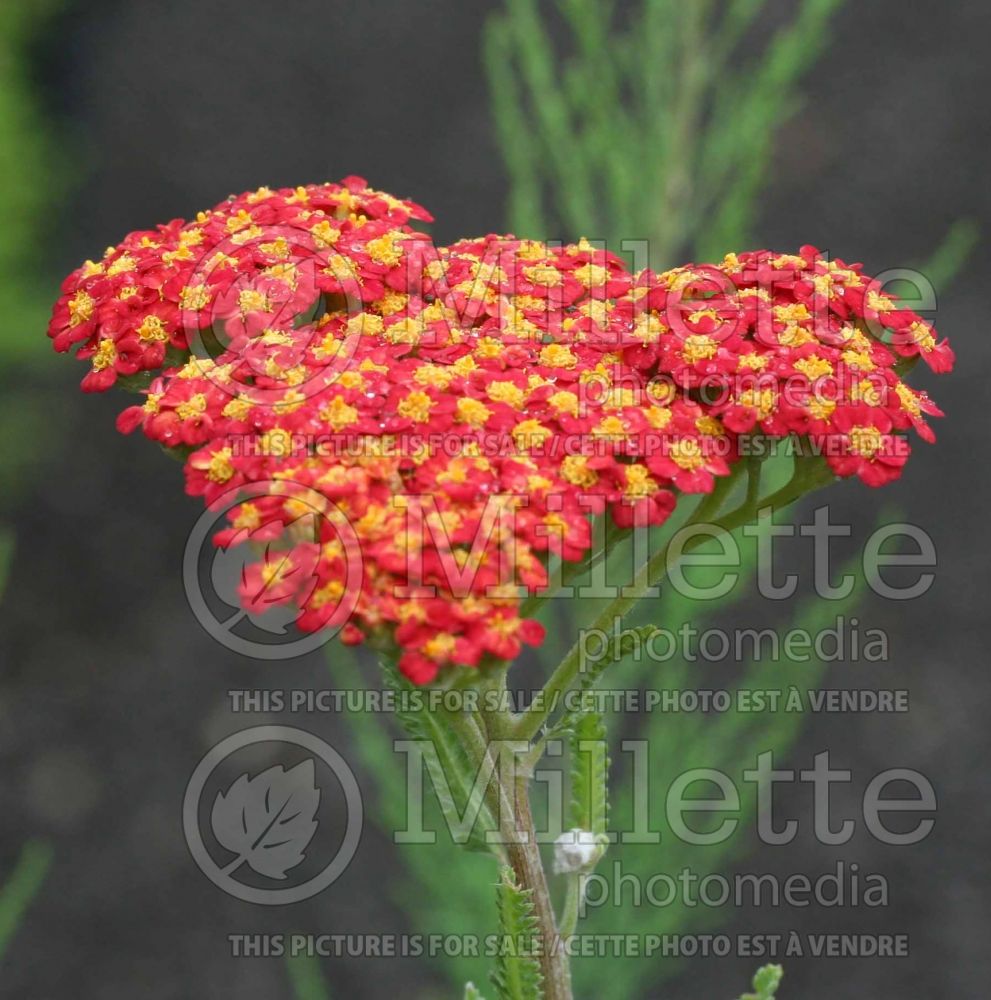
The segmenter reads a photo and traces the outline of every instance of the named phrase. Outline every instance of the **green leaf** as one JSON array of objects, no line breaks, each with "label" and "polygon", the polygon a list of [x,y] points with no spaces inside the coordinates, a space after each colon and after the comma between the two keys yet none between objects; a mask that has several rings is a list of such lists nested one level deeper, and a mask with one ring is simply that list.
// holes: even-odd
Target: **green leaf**
[{"label": "green leaf", "polygon": [[828,38],[828,24],[844,0],[804,0],[790,24],[778,31],[757,58],[737,74],[721,73],[711,95],[712,115],[702,141],[699,166],[700,215],[707,219],[696,234],[696,244],[703,259],[717,258],[746,240],[756,210],[758,196],[766,181],[768,164],[778,130],[799,106],[798,82],[815,64]]},{"label": "green leaf", "polygon": [[742,995],[741,1000],[772,1000],[776,996],[777,990],[783,977],[783,968],[779,965],[768,965],[759,969],[753,978],[752,985],[754,992]]},{"label": "green leaf", "polygon": [[601,835],[606,834],[608,814],[608,793],[607,788],[609,761],[606,740],[606,730],[601,714],[589,713],[576,720],[571,736],[571,796],[570,825],[572,829],[579,829]]},{"label": "green leaf", "polygon": [[510,229],[540,238],[549,236],[548,222],[571,234],[605,239],[618,252],[623,239],[648,239],[654,263],[670,267],[674,251],[688,243],[695,260],[721,254],[747,239],[777,131],[799,104],[798,80],[812,68],[827,39],[829,21],[843,0],[801,0],[785,26],[766,43],[754,28],[767,0],[730,0],[718,5],[708,0],[646,0],[625,7],[603,0],[557,0],[557,12],[538,0],[505,0],[504,12],[490,18],[485,40],[485,59],[495,123],[510,178]]},{"label": "green leaf", "polygon": [[[597,657],[586,659],[578,676],[577,693],[570,696],[580,703],[581,697],[595,686],[606,669],[611,665],[619,662],[632,653],[659,630],[657,626],[650,625],[623,629],[621,633],[610,638],[601,654]],[[555,738],[572,731],[583,713],[579,710],[567,712],[555,723],[548,733],[548,738]]]},{"label": "green leaf", "polygon": [[[496,920],[491,898],[491,886],[495,872],[492,855],[462,849],[444,834],[444,819],[435,796],[428,796],[425,804],[425,828],[439,830],[436,844],[406,845],[398,856],[403,866],[384,888],[389,898],[408,918],[413,928],[421,934],[474,934],[480,939],[496,931]],[[390,712],[350,711],[342,719],[347,728],[349,746],[361,768],[362,789],[366,789],[366,818],[388,840],[407,823],[406,762],[393,746],[397,730]],[[333,643],[327,645],[330,684],[339,690],[379,688],[379,674],[373,663],[364,674],[355,648]],[[487,975],[487,962],[480,956],[440,954],[427,959],[437,973],[449,982],[452,992],[460,991],[461,985],[470,980],[477,982]],[[450,885],[458,885],[458,892],[452,895]]]},{"label": "green leaf", "polygon": [[396,693],[399,708],[395,716],[412,740],[425,742],[435,753],[424,753],[424,762],[437,798],[449,829],[452,833],[462,826],[469,810],[478,807],[477,818],[463,840],[456,841],[468,849],[500,856],[498,846],[487,842],[486,832],[498,830],[498,825],[485,800],[478,803],[477,796],[485,790],[480,785],[478,768],[468,757],[452,723],[451,713],[430,710],[422,694],[398,670],[391,662],[383,659],[386,685]]},{"label": "green leaf", "polygon": [[489,80],[492,108],[500,143],[511,178],[509,201],[507,212],[509,229],[520,237],[538,238],[547,232],[547,223],[541,202],[542,197],[538,147],[529,138],[527,117],[523,107],[515,70],[513,42],[510,29],[504,18],[491,17],[485,26],[483,38],[483,58]]},{"label": "green leaf", "polygon": [[512,45],[517,54],[520,78],[525,86],[533,112],[534,126],[519,137],[518,141],[539,142],[542,148],[542,156],[552,164],[554,169],[554,189],[569,220],[594,217],[598,202],[589,177],[587,151],[581,141],[557,76],[559,60],[546,25],[535,0],[507,0],[508,24],[513,35]]},{"label": "green leaf", "polygon": [[464,992],[463,1000],[484,1000],[484,998],[478,989],[474,985],[474,984],[470,982],[466,984]]},{"label": "green leaf", "polygon": [[25,844],[15,868],[0,891],[0,959],[4,955],[14,934],[22,922],[25,912],[42,887],[52,862],[53,852],[51,846],[46,843],[32,841]]},{"label": "green leaf", "polygon": [[9,576],[15,548],[14,533],[8,529],[0,528],[0,600],[2,600]]},{"label": "green leaf", "polygon": [[533,948],[537,935],[537,923],[533,913],[532,890],[520,888],[512,868],[505,866],[501,871],[497,891],[500,937],[497,961],[491,978],[499,1000],[543,1000],[542,977],[539,961]]},{"label": "green leaf", "polygon": [[65,189],[65,156],[46,118],[45,109],[33,81],[32,53],[34,44],[63,5],[46,0],[6,0],[0,6],[0,182],[5,198],[4,226],[0,238],[0,307],[4,316],[3,363],[7,365],[44,355],[51,347],[44,330],[50,305],[43,275],[45,236],[58,214],[55,210]]},{"label": "green leaf", "polygon": [[722,62],[727,59],[766,4],[766,0],[730,0],[716,37],[715,56]]},{"label": "green leaf", "polygon": [[287,956],[285,961],[295,1000],[331,1000],[331,995],[321,970],[319,959],[314,956],[303,954],[292,956]]},{"label": "green leaf", "polygon": [[980,227],[974,219],[959,219],[950,228],[942,242],[932,254],[928,262],[922,270],[938,293],[942,291],[963,269],[980,239]]}]

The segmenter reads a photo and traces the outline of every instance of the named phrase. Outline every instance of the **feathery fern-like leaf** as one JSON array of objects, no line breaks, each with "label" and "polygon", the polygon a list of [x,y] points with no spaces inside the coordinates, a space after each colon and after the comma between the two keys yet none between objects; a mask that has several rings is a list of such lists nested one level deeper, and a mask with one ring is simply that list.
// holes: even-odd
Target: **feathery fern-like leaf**
[{"label": "feathery fern-like leaf", "polygon": [[[426,743],[435,753],[424,753],[424,763],[449,829],[458,841],[470,850],[496,854],[497,849],[486,841],[486,833],[497,829],[498,825],[482,795],[484,791],[477,767],[469,760],[457,735],[443,712],[431,711],[421,698],[418,702],[416,689],[391,663],[382,662],[386,684],[397,696],[397,719],[412,739]],[[477,808],[477,817],[468,831],[461,830],[473,810]]]},{"label": "feathery fern-like leaf", "polygon": [[600,714],[589,713],[576,720],[571,734],[571,794],[570,825],[572,829],[578,829],[599,835],[606,834],[608,817],[608,791],[607,786],[609,762],[605,724]]},{"label": "feathery fern-like leaf", "polygon": [[298,955],[287,955],[285,960],[286,968],[295,1000],[331,1000],[331,994],[321,970],[319,958],[305,954]]},{"label": "feathery fern-like leaf", "polygon": [[533,912],[532,891],[519,886],[512,868],[504,866],[497,887],[497,897],[500,927],[500,937],[496,965],[491,977],[499,1000],[542,1000],[542,976],[536,950],[537,923]]}]

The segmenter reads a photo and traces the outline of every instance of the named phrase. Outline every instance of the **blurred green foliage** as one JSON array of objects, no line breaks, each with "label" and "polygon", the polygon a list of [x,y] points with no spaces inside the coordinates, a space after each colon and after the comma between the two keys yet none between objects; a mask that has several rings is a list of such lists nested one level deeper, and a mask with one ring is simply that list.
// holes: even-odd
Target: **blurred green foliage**
[{"label": "blurred green foliage", "polygon": [[921,270],[936,291],[940,292],[958,276],[976,247],[980,236],[980,229],[976,221],[964,218],[959,220],[951,226],[941,245],[935,250]]},{"label": "blurred green foliage", "polygon": [[52,0],[6,0],[0,6],[0,185],[5,201],[4,223],[0,230],[0,309],[5,323],[0,342],[0,354],[5,368],[10,364],[42,356],[50,349],[44,331],[53,293],[46,268],[50,257],[46,238],[55,230],[54,217],[64,198],[66,187],[62,165],[66,160],[55,131],[46,114],[35,84],[31,58],[33,46],[50,26],[52,17],[63,5]]},{"label": "blurred green foliage", "polygon": [[10,568],[14,553],[14,541],[13,534],[10,530],[4,529],[0,529],[0,602],[2,602],[9,576]]},{"label": "blurred green foliage", "polygon": [[830,19],[844,0],[805,0],[794,4],[790,20],[771,29],[759,19],[767,0],[640,0],[621,21],[615,0],[506,0],[504,12],[489,19],[484,52],[500,145],[511,178],[508,224],[517,235],[545,238],[559,227],[571,238],[583,234],[619,250],[623,240],[648,239],[652,267],[672,267],[685,252],[707,260],[746,244],[778,129],[799,105],[797,85],[828,41]]},{"label": "blurred green foliage", "polygon": [[[437,832],[437,843],[406,843],[397,852],[403,871],[388,883],[387,891],[409,919],[415,933],[448,935],[475,933],[483,936],[496,931],[496,914],[492,904],[492,887],[499,875],[492,856],[463,849],[451,839],[437,795],[424,794],[424,828]],[[352,712],[346,718],[360,773],[367,815],[391,840],[393,833],[407,828],[407,792],[405,758],[393,749],[393,740],[407,737],[405,730],[375,712]],[[337,689],[359,689],[369,685],[360,670],[355,651],[336,642],[328,646],[331,683]],[[437,963],[437,972],[453,986],[470,980],[485,982],[489,971],[486,965],[473,958],[451,957]]]},{"label": "blurred green foliage", "polygon": [[[41,396],[26,389],[19,378],[25,366],[50,349],[44,333],[51,294],[45,267],[48,257],[46,239],[52,214],[65,192],[57,166],[62,160],[32,78],[31,48],[48,26],[59,5],[42,0],[4,0],[0,7],[0,188],[5,200],[4,223],[0,230],[0,312],[4,317],[4,328],[0,335],[0,425],[4,432],[3,448],[4,462],[0,464],[0,517],[26,486],[31,458],[54,428]],[[0,958],[5,954],[28,907],[42,887],[52,861],[52,847],[45,842],[28,841],[0,892]],[[6,587],[14,551],[14,533],[0,522],[0,600]]]},{"label": "blurred green foliage", "polygon": [[31,841],[25,844],[15,867],[0,891],[0,961],[4,957],[13,937],[22,921],[26,910],[43,885],[53,859],[53,850],[47,843]]},{"label": "blurred green foliage", "polygon": [[286,956],[285,962],[293,997],[297,1000],[332,1000],[332,996],[322,973],[319,958],[305,954]]},{"label": "blurred green foliage", "polygon": [[3,462],[0,466],[0,518],[29,486],[32,461],[43,452],[55,428],[53,403],[38,385],[30,387],[25,377],[51,350],[45,331],[53,297],[49,263],[52,232],[67,191],[64,154],[60,150],[55,129],[47,117],[34,80],[32,56],[36,42],[44,35],[62,5],[54,0],[4,0],[0,7],[0,185],[5,201],[4,225],[0,229],[0,313],[5,317],[0,339],[0,427],[4,428]]}]

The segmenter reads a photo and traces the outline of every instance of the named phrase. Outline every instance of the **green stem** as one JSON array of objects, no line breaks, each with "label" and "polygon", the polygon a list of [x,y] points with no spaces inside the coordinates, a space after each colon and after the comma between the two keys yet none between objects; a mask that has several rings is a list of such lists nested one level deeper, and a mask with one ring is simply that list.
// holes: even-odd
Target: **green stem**
[{"label": "green stem", "polygon": [[[700,502],[684,526],[709,523],[723,532],[730,532],[753,520],[757,511],[780,509],[835,478],[824,461],[795,461],[795,472],[786,485],[762,500],[757,499],[754,489],[755,471],[751,467],[747,495],[741,506],[720,518],[715,516],[721,506],[732,492],[735,480],[744,467],[743,463],[738,464],[730,475],[719,481],[711,493]],[[531,740],[535,738],[564,693],[569,690],[582,666],[582,644],[579,639],[554,671],[544,687],[541,698],[514,721],[513,730],[516,738]],[[673,567],[669,562],[670,541],[638,571],[631,586],[623,589],[598,615],[588,627],[592,630],[608,630],[617,619],[622,621],[638,601],[653,587],[660,583]],[[687,540],[681,548],[682,557],[710,539],[710,535],[699,533]]]},{"label": "green stem", "polygon": [[571,873],[566,876],[567,880],[565,903],[560,922],[560,932],[562,940],[566,941],[575,934],[578,922],[582,891],[582,875],[578,873]]},{"label": "green stem", "polygon": [[[451,724],[476,767],[486,764],[493,766],[493,778],[487,790],[491,809],[498,818],[503,850],[521,887],[530,891],[540,940],[540,956],[544,1000],[572,1000],[569,958],[562,944],[562,937],[558,930],[531,811],[529,793],[532,770],[528,765],[513,769],[513,774],[504,774],[500,764],[496,734],[509,716],[500,712],[484,713],[450,712]],[[505,670],[501,673],[504,684]]]},{"label": "green stem", "polygon": [[754,457],[747,459],[747,472],[748,476],[745,503],[748,508],[756,512],[759,500],[762,472],[762,459]]},{"label": "green stem", "polygon": [[515,806],[513,824],[507,832],[510,843],[506,845],[510,863],[521,886],[532,891],[532,901],[540,939],[540,960],[543,979],[543,1000],[573,1000],[569,956],[563,945],[563,937],[557,926],[529,803],[529,777],[518,777],[514,789],[503,789],[506,794],[513,794]]},{"label": "green stem", "polygon": [[796,460],[793,475],[783,487],[758,502],[757,506],[760,512],[769,511],[770,513],[789,505],[807,493],[833,482],[836,476],[822,458],[807,460]]},{"label": "green stem", "polygon": [[[610,518],[605,522],[603,544],[595,548],[588,559],[564,563],[561,569],[561,587],[549,587],[545,590],[536,592],[522,603],[520,610],[520,618],[530,618],[549,600],[558,594],[560,590],[568,586],[583,573],[592,570],[615,550],[615,546],[623,541],[633,532],[629,529],[622,529],[616,526],[614,521]],[[594,523],[593,532],[597,529]]]}]

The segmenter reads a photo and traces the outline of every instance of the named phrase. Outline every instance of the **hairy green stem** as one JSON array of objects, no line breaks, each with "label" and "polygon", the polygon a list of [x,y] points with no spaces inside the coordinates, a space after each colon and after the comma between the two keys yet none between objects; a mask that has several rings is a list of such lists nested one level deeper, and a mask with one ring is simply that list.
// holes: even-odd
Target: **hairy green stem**
[{"label": "hairy green stem", "polygon": [[543,1000],[573,1000],[569,958],[564,946],[564,938],[558,930],[535,830],[529,799],[529,777],[521,776],[515,781],[513,791],[515,808],[512,827],[507,830],[509,842],[506,846],[511,866],[521,886],[532,891],[532,901],[540,939],[540,961],[543,978]]},{"label": "hairy green stem", "polygon": [[532,769],[527,765],[504,772],[499,757],[498,728],[493,725],[506,713],[482,711],[478,713],[451,712],[451,721],[472,761],[479,767],[485,764],[492,767],[493,778],[486,791],[492,811],[499,817],[500,846],[511,866],[521,887],[530,891],[538,931],[544,1000],[572,1000],[570,965],[556,921],[533,819],[529,796]]}]

